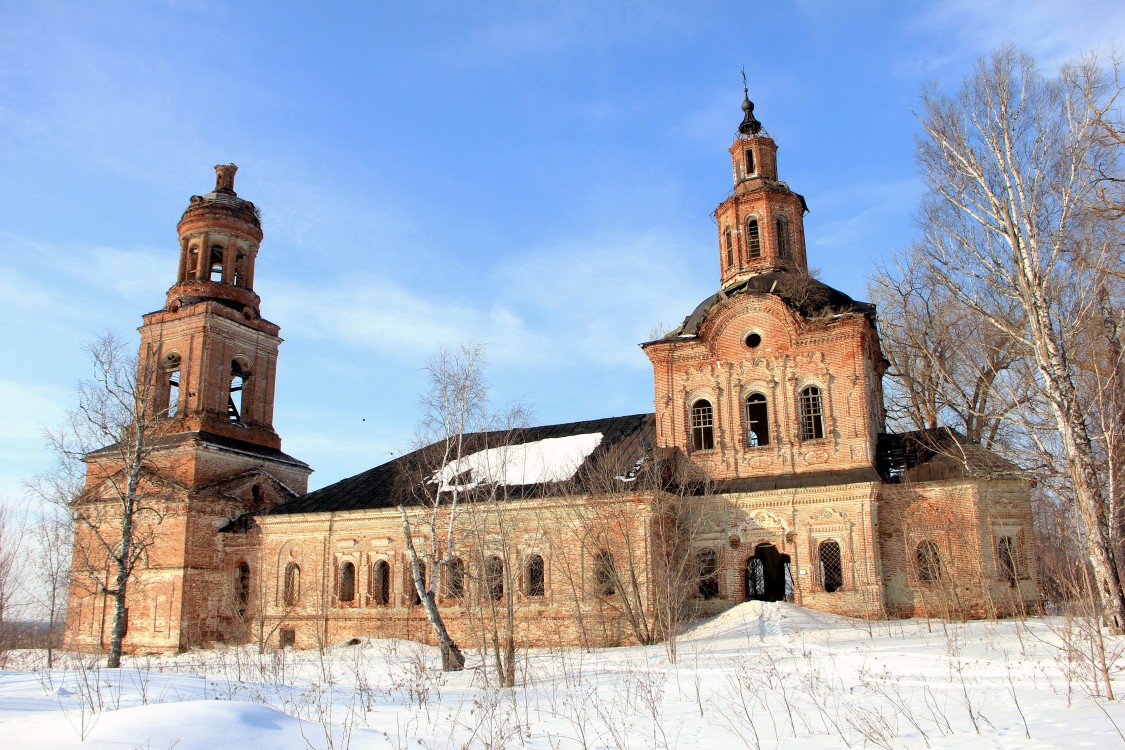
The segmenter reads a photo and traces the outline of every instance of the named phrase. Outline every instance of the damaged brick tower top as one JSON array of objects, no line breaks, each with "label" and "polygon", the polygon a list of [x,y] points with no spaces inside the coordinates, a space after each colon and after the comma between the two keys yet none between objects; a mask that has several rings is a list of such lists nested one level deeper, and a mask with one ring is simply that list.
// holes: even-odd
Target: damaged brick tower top
[{"label": "damaged brick tower top", "polygon": [[160,350],[160,366],[168,376],[163,381],[159,398],[166,404],[178,431],[203,431],[278,450],[281,442],[272,426],[279,326],[260,318],[260,299],[253,289],[255,261],[263,235],[255,204],[238,197],[234,190],[235,164],[216,165],[216,190],[203,196],[193,196],[177,227],[180,251],[176,283],[169,289],[165,309],[145,316],[142,331],[142,352]]}]

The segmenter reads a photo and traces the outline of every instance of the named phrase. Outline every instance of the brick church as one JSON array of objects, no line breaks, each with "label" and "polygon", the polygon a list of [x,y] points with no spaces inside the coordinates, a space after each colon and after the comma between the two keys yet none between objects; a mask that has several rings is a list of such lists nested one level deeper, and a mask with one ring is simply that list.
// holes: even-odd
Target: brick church
[{"label": "brick church", "polygon": [[[308,465],[284,452],[272,423],[280,328],[262,317],[253,275],[263,234],[255,206],[234,192],[234,165],[218,166],[215,191],[192,198],[179,223],[178,272],[163,309],[143,316],[139,375],[160,418],[145,462],[141,491],[155,512],[143,524],[148,544],[129,584],[126,651],[166,653],[218,641],[313,647],[359,636],[433,639],[416,586],[434,575],[435,602],[452,635],[463,644],[481,643],[499,627],[522,644],[603,645],[658,641],[666,629],[751,599],[779,601],[852,616],[989,616],[1031,609],[1038,600],[1028,479],[1018,468],[949,429],[897,434],[885,431],[882,379],[888,365],[880,346],[875,309],[809,276],[803,222],[806,200],[778,178],[777,147],[744,98],[742,120],[729,150],[734,185],[716,209],[719,286],[674,331],[640,345],[654,367],[654,413],[456,436],[310,493]],[[68,642],[79,649],[103,648],[111,636],[114,608],[90,577],[101,568],[90,530],[78,526],[67,625]],[[115,464],[107,449],[90,455],[82,507],[104,510],[111,529]],[[420,557],[416,569],[407,550],[406,528]]]}]

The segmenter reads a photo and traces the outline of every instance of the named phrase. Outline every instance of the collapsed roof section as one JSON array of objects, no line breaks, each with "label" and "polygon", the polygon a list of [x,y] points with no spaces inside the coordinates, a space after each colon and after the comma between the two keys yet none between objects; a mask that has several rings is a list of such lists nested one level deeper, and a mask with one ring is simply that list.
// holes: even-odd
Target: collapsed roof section
[{"label": "collapsed roof section", "polygon": [[757,295],[771,294],[780,298],[807,319],[829,315],[854,313],[865,315],[874,322],[876,307],[872,304],[858,301],[808,275],[793,272],[776,271],[754,275],[736,286],[717,292],[700,303],[681,325],[657,341],[697,336],[703,322],[712,308],[728,298],[744,294]]},{"label": "collapsed roof section", "polygon": [[880,476],[886,483],[897,483],[966,478],[989,479],[1028,479],[1026,473],[1015,464],[996,453],[976,443],[952,428],[940,427],[895,434],[880,434],[877,449],[877,465]]}]

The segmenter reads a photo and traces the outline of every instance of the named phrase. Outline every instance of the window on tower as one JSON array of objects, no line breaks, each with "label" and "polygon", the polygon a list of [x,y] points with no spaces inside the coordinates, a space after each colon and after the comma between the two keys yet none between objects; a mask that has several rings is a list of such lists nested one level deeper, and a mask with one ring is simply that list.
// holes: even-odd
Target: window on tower
[{"label": "window on tower", "polygon": [[238,253],[235,258],[234,273],[234,284],[237,286],[245,286],[245,270],[246,256],[242,253]]},{"label": "window on tower", "polygon": [[712,450],[714,445],[713,410],[711,403],[705,399],[699,399],[692,404],[690,416],[691,432],[691,446],[693,450]]},{"label": "window on tower", "polygon": [[746,247],[747,257],[752,258],[759,258],[761,255],[761,245],[759,225],[756,218],[751,217],[746,223]]},{"label": "window on tower", "polygon": [[242,396],[245,385],[250,376],[249,367],[237,359],[231,362],[231,376],[228,403],[228,415],[229,421],[237,423],[243,421],[243,400]]},{"label": "window on tower", "polygon": [[724,240],[726,255],[726,264],[728,268],[734,265],[733,240],[732,231],[729,226],[725,229],[724,236]]},{"label": "window on tower", "polygon": [[755,172],[755,163],[753,151],[750,149],[745,149],[745,167],[747,175],[753,175]]},{"label": "window on tower", "polygon": [[164,384],[167,388],[166,411],[166,416],[170,418],[177,416],[179,404],[179,389],[181,373],[181,356],[175,352],[168,352],[163,359],[163,368]]},{"label": "window on tower", "polygon": [[780,258],[787,259],[791,257],[790,243],[789,239],[788,222],[783,216],[776,219],[776,229],[778,254]]},{"label": "window on tower", "polygon": [[192,245],[188,252],[186,275],[186,280],[197,280],[199,275],[199,245]]},{"label": "window on tower", "polygon": [[223,248],[219,245],[213,245],[210,250],[209,271],[209,280],[215,282],[222,281],[223,271]]}]

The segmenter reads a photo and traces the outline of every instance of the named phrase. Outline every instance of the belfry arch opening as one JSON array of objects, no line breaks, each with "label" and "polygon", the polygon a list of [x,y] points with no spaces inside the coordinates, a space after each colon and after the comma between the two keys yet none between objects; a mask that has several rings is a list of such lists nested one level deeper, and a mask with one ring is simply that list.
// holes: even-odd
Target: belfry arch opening
[{"label": "belfry arch opening", "polygon": [[231,376],[227,409],[229,421],[236,423],[243,422],[243,392],[250,375],[249,365],[237,359],[231,361]]},{"label": "belfry arch opening", "polygon": [[179,410],[181,371],[181,355],[176,352],[170,352],[164,355],[162,366],[164,385],[168,395],[165,400],[166,416],[171,419],[176,416]]},{"label": "belfry arch opening", "polygon": [[747,559],[745,571],[745,584],[746,600],[771,601],[793,601],[794,585],[789,555],[781,553],[773,544],[763,543],[756,546],[754,555]]},{"label": "belfry arch opening", "polygon": [[210,249],[208,280],[215,282],[221,282],[223,279],[223,248],[219,245],[213,245]]}]

